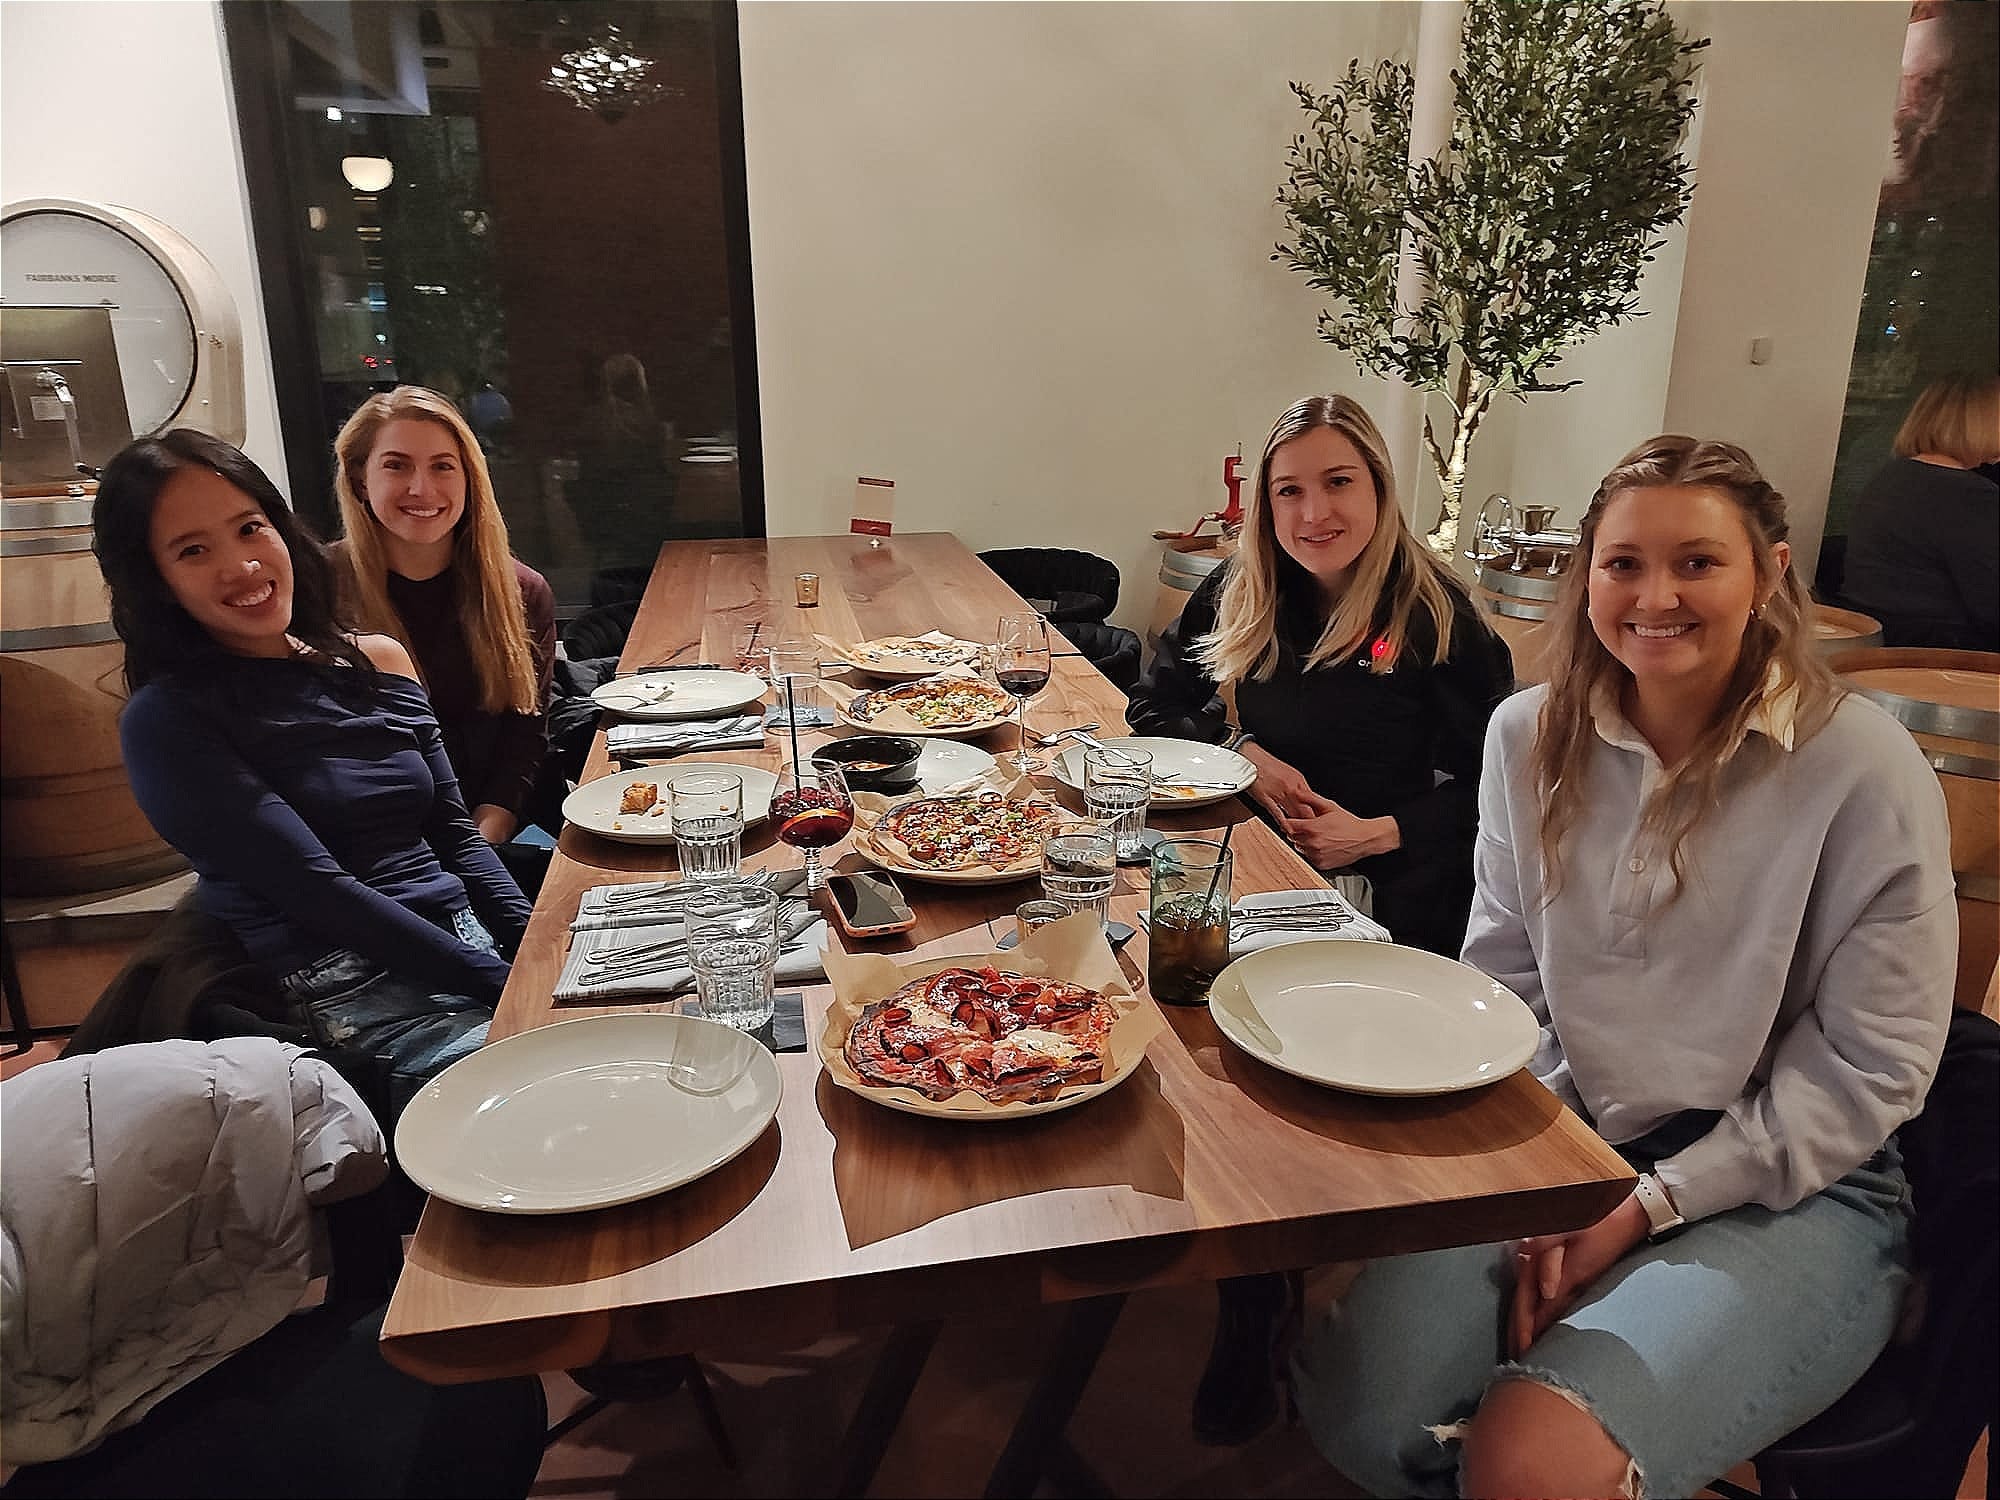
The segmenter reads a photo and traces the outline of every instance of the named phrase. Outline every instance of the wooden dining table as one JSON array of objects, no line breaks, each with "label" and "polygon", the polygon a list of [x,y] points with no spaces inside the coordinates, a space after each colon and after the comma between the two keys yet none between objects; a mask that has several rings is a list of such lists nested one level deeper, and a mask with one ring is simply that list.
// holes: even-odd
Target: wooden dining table
[{"label": "wooden dining table", "polygon": [[[1628,1166],[1525,1071],[1473,1091],[1404,1099],[1339,1092],[1276,1071],[1226,1041],[1204,1007],[1161,1006],[1167,1023],[1133,1077],[1081,1107],[1019,1121],[974,1124],[891,1112],[831,1083],[813,1047],[776,1057],[784,1089],[775,1122],[749,1150],[704,1178],[654,1198],[590,1212],[534,1217],[480,1213],[432,1199],[425,1210],[382,1328],[383,1351],[397,1366],[434,1383],[814,1339],[836,1330],[885,1325],[905,1330],[862,1403],[843,1489],[861,1490],[941,1319],[1065,1301],[1081,1311],[1068,1371],[1030,1399],[1044,1432],[1018,1430],[993,1494],[1027,1483],[1051,1450],[1123,1295],[1136,1289],[1557,1231],[1593,1223],[1631,1191]],[[979,641],[1023,601],[951,535],[931,532],[870,541],[856,536],[669,542],[660,551],[620,668],[733,665],[738,628],[758,624],[760,640],[863,639],[937,629]],[[490,1031],[493,1038],[605,1011],[551,1001],[582,892],[594,885],[654,878],[672,866],[671,849],[615,844],[572,826],[564,831]],[[909,934],[845,946],[919,959],[990,951],[1033,882],[987,887],[929,885],[903,882],[919,921]],[[1239,799],[1150,818],[1165,831],[1214,834],[1233,824],[1234,894],[1323,887],[1325,880]],[[1028,709],[1031,733],[1096,721],[1105,735],[1124,734],[1125,695],[1055,637],[1051,683]],[[766,828],[745,833],[746,870],[798,864]],[[1111,914],[1132,924],[1145,901],[1143,867],[1119,874]],[[783,771],[790,747],[775,735],[760,750],[697,754]],[[803,988],[807,1037],[816,1043],[831,992],[823,982]],[[1144,928],[1119,957],[1135,993],[1145,994]],[[795,605],[795,574],[821,577],[817,607]],[[611,771],[601,732],[584,779]],[[983,738],[989,751],[1013,748],[1011,726]]]}]

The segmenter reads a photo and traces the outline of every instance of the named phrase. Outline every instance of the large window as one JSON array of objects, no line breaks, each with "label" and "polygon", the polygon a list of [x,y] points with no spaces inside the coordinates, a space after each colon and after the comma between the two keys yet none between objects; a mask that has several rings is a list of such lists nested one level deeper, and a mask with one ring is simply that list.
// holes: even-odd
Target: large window
[{"label": "large window", "polygon": [[403,382],[430,386],[457,400],[482,440],[518,555],[548,576],[566,610],[635,592],[663,538],[760,534],[763,526],[734,7],[682,0],[523,4],[515,0],[229,0],[224,6],[293,494],[308,516],[332,524],[330,439],[365,395]]},{"label": "large window", "polygon": [[[2000,71],[2000,7],[1987,0],[1922,0],[1912,7],[1894,121],[1892,159],[1883,181],[1851,365],[1849,387],[1829,501],[1827,537],[1844,537],[1852,504],[1871,476],[1890,456],[1894,437],[1917,394],[1943,375],[1992,373],[2000,343]],[[1836,593],[1844,544],[1822,549],[1821,592]]]}]

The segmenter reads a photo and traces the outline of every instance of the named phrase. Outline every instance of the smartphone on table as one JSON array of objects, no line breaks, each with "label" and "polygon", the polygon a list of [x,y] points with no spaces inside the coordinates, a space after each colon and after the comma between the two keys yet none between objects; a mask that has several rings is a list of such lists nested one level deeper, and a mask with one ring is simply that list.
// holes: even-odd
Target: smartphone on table
[{"label": "smartphone on table", "polygon": [[839,925],[847,934],[857,937],[873,937],[908,931],[915,926],[916,915],[891,877],[878,872],[830,873],[827,884]]}]

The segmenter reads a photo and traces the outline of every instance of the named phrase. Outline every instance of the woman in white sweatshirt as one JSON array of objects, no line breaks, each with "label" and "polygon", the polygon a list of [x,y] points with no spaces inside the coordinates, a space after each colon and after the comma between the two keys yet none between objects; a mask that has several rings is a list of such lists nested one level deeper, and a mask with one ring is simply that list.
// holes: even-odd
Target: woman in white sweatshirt
[{"label": "woman in white sweatshirt", "polygon": [[1556,611],[1550,681],[1503,704],[1486,738],[1474,905],[1463,957],[1521,994],[1543,1023],[1534,1073],[1641,1172],[1635,1194],[1597,1223],[1572,1232],[1376,1262],[1294,1360],[1299,1404],[1321,1449],[1376,1494],[1687,1495],[1826,1407],[1867,1368],[1890,1337],[1905,1281],[1908,1197],[1892,1135],[1921,1106],[1949,1021],[1957,936],[1946,822],[1937,781],[1905,729],[1835,680],[1814,656],[1808,598],[1791,566],[1783,501],[1738,447],[1665,435],[1631,452],[1602,482],[1581,525],[1580,559]]}]

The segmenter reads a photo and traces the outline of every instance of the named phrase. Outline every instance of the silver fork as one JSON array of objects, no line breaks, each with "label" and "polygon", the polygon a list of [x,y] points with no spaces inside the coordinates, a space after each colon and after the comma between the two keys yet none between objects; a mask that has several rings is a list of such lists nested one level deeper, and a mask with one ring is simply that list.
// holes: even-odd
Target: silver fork
[{"label": "silver fork", "polygon": [[1350,924],[1351,919],[1344,914],[1329,911],[1326,917],[1312,917],[1301,915],[1256,919],[1232,919],[1231,931],[1240,934],[1259,932],[1292,931],[1337,931]]},{"label": "silver fork", "polygon": [[[638,883],[615,888],[602,898],[603,906],[614,907],[646,904],[655,901],[677,905],[684,902],[692,891],[700,888],[701,882],[692,882],[675,881]],[[767,886],[773,884],[777,876],[777,871],[763,870],[741,878]]]},{"label": "silver fork", "polygon": [[[585,967],[610,969],[644,967],[685,952],[688,947],[688,938],[681,936],[663,939],[635,947],[611,947],[588,954],[584,960]],[[781,937],[780,946],[791,937],[797,937],[796,923],[806,914],[806,903],[801,900],[787,899],[779,902],[776,913],[776,924]]]}]

